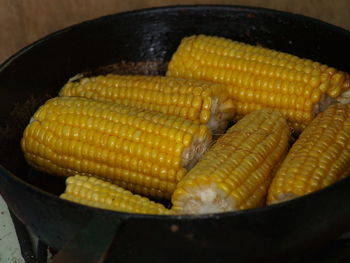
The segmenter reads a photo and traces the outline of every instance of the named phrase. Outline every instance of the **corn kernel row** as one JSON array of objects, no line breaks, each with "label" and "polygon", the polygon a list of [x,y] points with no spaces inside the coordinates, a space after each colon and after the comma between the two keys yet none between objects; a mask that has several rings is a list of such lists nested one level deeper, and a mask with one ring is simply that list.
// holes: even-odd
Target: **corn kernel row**
[{"label": "corn kernel row", "polygon": [[233,105],[224,86],[197,80],[188,80],[177,78],[157,76],[119,75],[109,74],[105,76],[86,77],[74,82],[70,81],[61,89],[60,96],[76,96],[99,100],[112,102],[123,105],[137,107],[170,115],[179,116],[192,121],[205,124],[215,133],[222,132],[226,129],[228,121],[233,117]]},{"label": "corn kernel row", "polygon": [[279,164],[282,160],[288,150],[289,128],[285,120],[279,112],[263,109],[251,113],[247,115],[232,127],[221,137],[217,141],[209,150],[197,164],[178,184],[172,196],[173,209],[175,212],[184,214],[222,212],[246,209],[262,206],[265,204],[265,198],[269,184]]},{"label": "corn kernel row", "polygon": [[[250,45],[218,37],[199,35],[184,38],[171,60],[168,67],[167,76],[174,76],[209,81],[226,85],[230,96],[234,101],[236,112],[235,120],[237,120],[249,112],[263,107],[280,110],[295,130],[302,131],[320,111],[327,107],[333,101],[340,99],[350,101],[346,93],[350,87],[350,79],[348,74],[325,65],[281,52],[274,51],[269,49]],[[290,114],[286,112],[296,112]]]},{"label": "corn kernel row", "polygon": [[171,210],[165,208],[162,204],[151,201],[147,198],[139,196],[110,183],[91,177],[77,175],[66,178],[66,188],[64,193],[60,195],[60,198],[72,201],[78,203],[94,207],[106,209],[115,211],[148,214],[155,214],[168,215],[173,214]]},{"label": "corn kernel row", "polygon": [[207,127],[179,117],[164,115],[160,113],[145,110],[116,104],[75,97],[57,97],[46,102],[34,115],[31,122],[25,130],[22,140],[22,148],[28,162],[37,168],[50,173],[66,176],[80,174],[104,178],[114,181],[122,181],[129,185],[144,185],[142,194],[151,194],[157,192],[159,198],[169,198],[177,183],[196,162],[209,146],[211,139],[211,134]]}]

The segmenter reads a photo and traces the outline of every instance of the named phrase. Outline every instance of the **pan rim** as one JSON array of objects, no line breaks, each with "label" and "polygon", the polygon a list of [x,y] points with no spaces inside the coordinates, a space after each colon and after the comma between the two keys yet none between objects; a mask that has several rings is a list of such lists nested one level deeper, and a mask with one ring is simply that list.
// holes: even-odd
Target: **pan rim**
[{"label": "pan rim", "polygon": [[[297,20],[301,20],[322,25],[323,27],[350,37],[350,32],[342,27],[328,23],[316,18],[290,12],[258,7],[239,5],[228,5],[204,4],[202,5],[169,5],[165,6],[140,9],[111,14],[88,20],[78,23],[72,25],[56,31],[45,36],[24,47],[5,60],[0,66],[0,74],[18,58],[33,48],[39,47],[43,43],[69,31],[74,30],[77,28],[87,26],[105,20],[110,20],[116,17],[150,14],[155,14],[161,12],[168,12],[192,10],[224,10],[257,13],[263,12],[269,15],[276,14],[282,17],[287,16],[292,17]],[[86,206],[62,199],[55,195],[29,183],[12,173],[0,164],[0,176],[7,177],[8,180],[12,180],[19,184],[23,185],[27,190],[37,194],[45,196],[55,202],[62,202],[68,205],[81,208],[82,206],[87,210],[102,212],[111,216],[115,215],[121,218],[156,219],[162,220],[166,219],[175,220],[201,220],[237,216],[241,215],[258,214],[262,212],[285,207],[298,202],[303,202],[309,199],[317,199],[317,195],[333,191],[342,184],[350,181],[349,177],[343,179],[327,187],[309,194],[284,202],[263,207],[245,210],[211,214],[189,215],[152,215],[121,212],[108,210]]]},{"label": "pan rim", "polygon": [[9,171],[0,164],[0,176],[7,177],[7,180],[15,181],[25,187],[27,190],[37,194],[43,195],[51,201],[58,202],[62,202],[72,207],[77,207],[80,209],[89,210],[111,216],[119,216],[117,217],[123,220],[132,219],[146,219],[169,220],[186,221],[218,219],[225,217],[257,215],[261,213],[268,212],[272,209],[276,210],[285,208],[287,206],[294,206],[299,203],[311,200],[316,200],[318,196],[337,191],[340,186],[346,183],[350,183],[350,176],[324,188],[308,194],[286,201],[257,208],[226,212],[202,214],[194,215],[190,214],[172,215],[166,215],[144,214],[116,211],[93,207],[76,203],[68,200],[62,199],[51,193],[43,190],[23,180]]}]

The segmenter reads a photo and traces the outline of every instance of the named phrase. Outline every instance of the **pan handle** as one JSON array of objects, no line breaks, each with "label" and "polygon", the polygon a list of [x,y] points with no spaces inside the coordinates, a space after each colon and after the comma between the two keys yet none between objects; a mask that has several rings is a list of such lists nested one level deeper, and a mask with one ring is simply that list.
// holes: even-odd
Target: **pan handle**
[{"label": "pan handle", "polygon": [[122,219],[112,220],[107,217],[93,215],[87,223],[78,233],[75,237],[66,244],[53,258],[50,262],[53,263],[103,263],[108,254],[109,249],[123,220]]}]

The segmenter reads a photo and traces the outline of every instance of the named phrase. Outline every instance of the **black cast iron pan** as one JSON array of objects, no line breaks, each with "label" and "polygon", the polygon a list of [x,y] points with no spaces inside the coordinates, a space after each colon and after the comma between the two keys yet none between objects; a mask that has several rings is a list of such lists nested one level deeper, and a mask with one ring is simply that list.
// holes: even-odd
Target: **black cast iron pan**
[{"label": "black cast iron pan", "polygon": [[196,216],[152,216],[113,212],[83,206],[59,199],[57,195],[63,190],[63,180],[49,176],[33,173],[23,159],[19,143],[24,128],[37,107],[50,97],[56,96],[58,91],[69,78],[80,72],[97,72],[102,69],[128,73],[163,74],[168,61],[183,37],[196,34],[216,35],[280,50],[322,62],[350,73],[350,32],[317,20],[293,14],[262,9],[228,6],[180,6],[151,9],[112,15],[80,24],[55,33],[27,47],[6,61],[0,68],[0,190],[12,211],[45,243],[57,250],[65,249],[55,258],[57,262],[117,262],[288,262],[304,252],[322,245],[350,228],[350,178],[310,195],[269,207],[244,211]]}]

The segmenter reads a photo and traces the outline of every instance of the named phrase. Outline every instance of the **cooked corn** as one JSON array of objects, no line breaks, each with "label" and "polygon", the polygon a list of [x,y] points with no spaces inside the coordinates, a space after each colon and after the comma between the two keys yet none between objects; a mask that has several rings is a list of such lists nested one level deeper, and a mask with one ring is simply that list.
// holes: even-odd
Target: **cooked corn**
[{"label": "cooked corn", "polygon": [[233,116],[233,107],[232,100],[228,98],[228,93],[223,85],[194,80],[188,80],[176,78],[159,76],[117,75],[109,74],[105,76],[86,77],[74,82],[71,81],[66,84],[60,92],[60,95],[67,96],[79,96],[94,99],[113,102],[124,105],[138,107],[171,115],[179,116],[200,123],[205,124],[215,133],[223,133]]},{"label": "cooked corn", "polygon": [[271,204],[287,200],[310,193],[323,188],[349,175],[350,169],[350,105],[340,104],[334,104],[322,113],[319,114],[303,132],[293,146],[281,166],[271,184],[268,195],[268,203]]},{"label": "cooked corn", "polygon": [[186,171],[194,165],[208,147],[211,140],[211,134],[207,127],[176,116],[170,116],[133,107],[75,97],[59,97],[47,101],[35,114],[24,132],[22,140],[22,148],[26,159],[32,166],[49,173],[66,176],[70,176],[75,174],[92,175],[108,179],[134,192],[160,198],[169,198],[179,180],[185,175]]},{"label": "cooked corn", "polygon": [[233,99],[236,112],[235,118],[237,119],[254,110],[262,108],[278,109],[287,119],[295,130],[300,131],[320,112],[336,100],[349,103],[350,78],[348,74],[322,64],[285,53],[257,46],[249,45],[223,38],[199,35],[184,38],[171,60],[168,67],[167,76],[172,76],[211,81],[228,85],[229,96]]},{"label": "cooked corn", "polygon": [[172,196],[173,209],[176,213],[185,214],[220,212],[253,208],[264,205],[268,186],[274,173],[287,151],[290,131],[286,121],[279,112],[263,109],[248,114],[232,127],[221,137],[217,141],[196,165],[179,183]]},{"label": "cooked corn", "polygon": [[66,188],[64,193],[60,195],[60,198],[68,200],[85,205],[105,209],[124,212],[147,214],[162,214],[166,215],[173,214],[171,210],[165,208],[162,204],[153,202],[147,198],[136,195],[122,188],[110,183],[96,178],[77,175],[66,178]]}]

